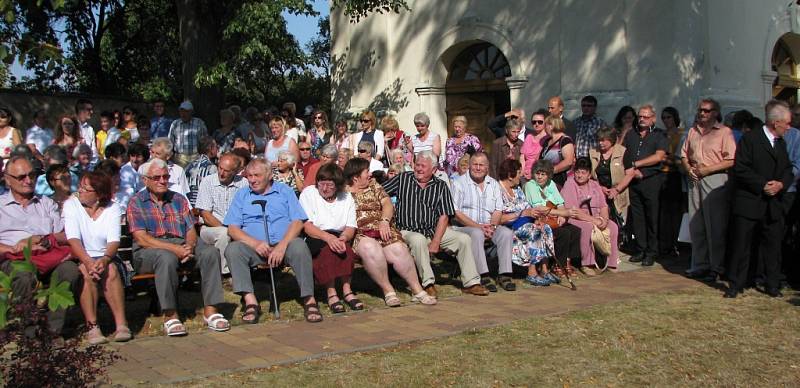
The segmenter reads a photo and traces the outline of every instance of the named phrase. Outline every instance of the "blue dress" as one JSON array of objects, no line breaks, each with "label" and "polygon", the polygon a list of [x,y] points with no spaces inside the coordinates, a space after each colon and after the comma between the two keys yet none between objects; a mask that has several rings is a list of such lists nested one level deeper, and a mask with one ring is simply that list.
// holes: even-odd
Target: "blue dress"
[{"label": "blue dress", "polygon": [[[534,218],[528,217],[519,217],[518,219],[508,223],[505,225],[513,230],[514,234],[512,246],[512,262],[517,265],[522,266],[527,266],[534,265],[547,258],[554,256],[554,252],[553,233],[551,227],[545,224],[537,224]],[[505,191],[503,196],[504,204],[503,213],[507,214],[520,212],[531,207],[527,200],[523,191],[520,187],[513,188],[514,196],[512,199]]]}]

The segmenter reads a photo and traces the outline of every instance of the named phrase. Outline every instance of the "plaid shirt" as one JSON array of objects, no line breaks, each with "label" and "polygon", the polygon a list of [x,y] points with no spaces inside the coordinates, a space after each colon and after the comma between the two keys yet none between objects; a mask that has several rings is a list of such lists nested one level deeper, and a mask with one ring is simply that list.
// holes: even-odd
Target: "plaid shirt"
[{"label": "plaid shirt", "polygon": [[597,131],[605,125],[604,121],[595,115],[588,118],[582,116],[575,119],[574,124],[576,128],[576,157],[588,157],[589,153],[589,150],[597,148]]},{"label": "plaid shirt", "polygon": [[198,153],[198,149],[199,138],[207,134],[207,128],[203,120],[197,118],[193,118],[188,122],[184,122],[180,119],[173,121],[170,128],[168,137],[173,144],[175,153],[180,154],[190,155]]},{"label": "plaid shirt", "polygon": [[169,190],[164,197],[164,204],[160,206],[152,200],[149,190],[145,189],[139,192],[131,198],[127,210],[127,219],[130,233],[143,230],[154,237],[174,237],[185,238],[189,229],[196,225],[196,220],[190,210],[188,201],[184,196]]}]

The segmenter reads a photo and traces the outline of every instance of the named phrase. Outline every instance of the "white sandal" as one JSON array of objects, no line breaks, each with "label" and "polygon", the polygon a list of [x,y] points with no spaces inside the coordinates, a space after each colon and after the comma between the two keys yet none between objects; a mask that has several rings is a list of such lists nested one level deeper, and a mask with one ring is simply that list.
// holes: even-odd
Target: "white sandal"
[{"label": "white sandal", "polygon": [[[208,317],[204,317],[204,321],[206,322],[208,328],[213,331],[222,332],[230,330],[230,325],[229,320],[225,319],[223,315],[218,313],[215,313]],[[220,322],[225,322],[224,326],[221,328],[216,325]]]},{"label": "white sandal", "polygon": [[186,329],[182,322],[178,319],[169,319],[171,320],[165,321],[163,325],[166,336],[182,336],[187,335]]},{"label": "white sandal", "polygon": [[402,302],[395,292],[390,292],[385,294],[384,299],[386,305],[390,307],[398,307],[402,305]]},{"label": "white sandal", "polygon": [[438,302],[437,298],[430,295],[425,291],[424,290],[419,293],[413,296],[411,300],[412,302],[416,303],[420,303],[424,305],[434,305],[438,303]]}]

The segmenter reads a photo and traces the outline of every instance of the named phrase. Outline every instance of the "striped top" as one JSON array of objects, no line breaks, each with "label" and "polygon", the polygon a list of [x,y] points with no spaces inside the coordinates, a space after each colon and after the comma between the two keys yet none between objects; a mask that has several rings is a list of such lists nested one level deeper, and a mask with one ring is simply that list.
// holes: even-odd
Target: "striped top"
[{"label": "striped top", "polygon": [[385,182],[383,186],[389,197],[397,197],[396,221],[398,229],[420,233],[431,239],[435,231],[438,220],[441,215],[453,216],[455,212],[450,191],[446,183],[434,176],[424,189],[419,186],[413,172],[404,172]]},{"label": "striped top", "polygon": [[452,181],[452,190],[454,206],[461,212],[475,222],[479,224],[490,224],[493,212],[500,212],[504,209],[503,194],[503,189],[494,178],[487,176],[484,179],[484,186],[482,190],[474,181],[468,172]]}]

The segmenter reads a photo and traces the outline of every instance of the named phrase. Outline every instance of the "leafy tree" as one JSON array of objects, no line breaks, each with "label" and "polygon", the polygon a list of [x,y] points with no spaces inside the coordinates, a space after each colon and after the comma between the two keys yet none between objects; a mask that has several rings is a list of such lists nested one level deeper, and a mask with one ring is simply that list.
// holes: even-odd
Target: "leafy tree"
[{"label": "leafy tree", "polygon": [[410,10],[405,0],[333,0],[333,4],[332,9],[341,8],[346,16],[347,15],[352,23],[356,23],[373,13],[398,13],[404,10]]}]

